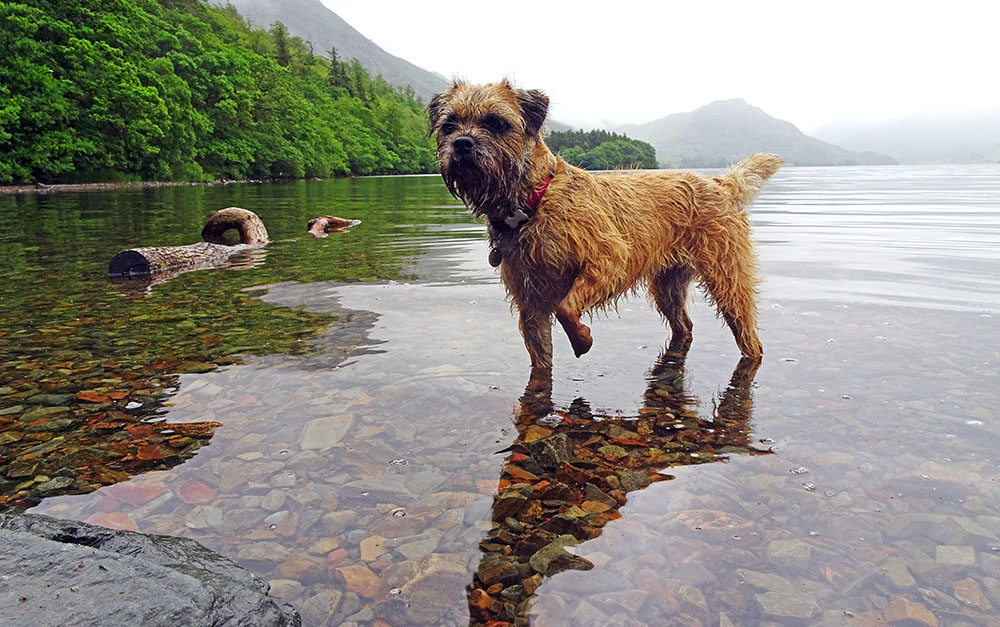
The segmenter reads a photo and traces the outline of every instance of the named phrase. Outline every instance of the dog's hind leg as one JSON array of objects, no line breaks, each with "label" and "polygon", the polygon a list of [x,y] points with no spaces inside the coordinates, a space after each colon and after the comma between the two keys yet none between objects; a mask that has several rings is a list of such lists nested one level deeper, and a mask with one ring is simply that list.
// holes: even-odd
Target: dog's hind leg
[{"label": "dog's hind leg", "polygon": [[716,305],[719,313],[730,328],[742,355],[749,357],[760,357],[763,352],[762,347],[757,335],[756,322],[757,315],[756,296],[757,275],[755,259],[752,250],[738,250],[732,248],[722,251],[709,266],[699,268],[706,289]]},{"label": "dog's hind leg", "polygon": [[692,274],[690,269],[684,266],[676,266],[660,270],[649,285],[649,292],[658,310],[664,317],[671,330],[671,337],[669,348],[672,352],[686,353],[691,343],[693,324],[686,310],[686,300],[688,287],[692,279]]}]

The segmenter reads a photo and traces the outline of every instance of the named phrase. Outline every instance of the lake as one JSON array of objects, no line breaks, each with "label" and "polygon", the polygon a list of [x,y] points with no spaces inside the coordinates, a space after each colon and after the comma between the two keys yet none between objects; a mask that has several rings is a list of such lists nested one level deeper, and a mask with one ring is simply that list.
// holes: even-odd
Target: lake
[{"label": "lake", "polygon": [[[760,332],[766,355],[757,373],[742,371],[732,335],[694,289],[689,296],[695,338],[687,358],[664,351],[667,330],[644,298],[623,302],[616,313],[593,319],[594,349],[579,360],[557,331],[552,394],[527,391],[528,359],[477,222],[447,192],[439,177],[395,177],[0,196],[0,507],[150,533],[190,537],[250,568],[303,614],[305,625],[459,624],[688,625],[795,624],[856,625],[908,619],[924,624],[995,625],[1000,599],[1000,374],[1000,165],[784,169],[767,183],[752,212],[762,269]],[[209,214],[231,205],[259,213],[273,243],[222,268],[183,273],[158,283],[110,282],[105,271],[112,255],[129,247],[193,243]],[[328,214],[363,220],[348,232],[317,240],[305,233],[308,218]]]}]

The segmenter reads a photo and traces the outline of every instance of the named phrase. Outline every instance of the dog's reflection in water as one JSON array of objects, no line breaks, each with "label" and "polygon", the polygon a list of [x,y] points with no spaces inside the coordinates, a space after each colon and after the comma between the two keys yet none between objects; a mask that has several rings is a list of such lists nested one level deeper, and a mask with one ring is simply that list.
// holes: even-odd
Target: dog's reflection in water
[{"label": "dog's reflection in water", "polygon": [[564,408],[555,407],[551,398],[551,374],[542,370],[533,372],[516,417],[517,436],[504,466],[492,509],[493,527],[479,546],[483,554],[467,594],[472,625],[528,623],[533,595],[545,577],[570,569],[589,570],[593,564],[565,549],[601,536],[603,526],[621,516],[619,511],[630,492],[644,488],[651,483],[673,478],[661,471],[672,466],[698,464],[723,460],[731,453],[764,453],[750,445],[749,434],[752,408],[751,385],[760,361],[744,357],[735,368],[728,387],[718,396],[712,418],[699,418],[695,400],[686,393],[684,382],[684,349],[665,351],[651,369],[643,404],[635,415],[599,415],[581,398]]}]

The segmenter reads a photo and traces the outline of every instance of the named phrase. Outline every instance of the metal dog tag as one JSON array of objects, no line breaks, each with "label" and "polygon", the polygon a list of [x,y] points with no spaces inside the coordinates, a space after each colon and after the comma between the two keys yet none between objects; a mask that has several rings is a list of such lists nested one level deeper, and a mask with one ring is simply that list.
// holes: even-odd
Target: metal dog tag
[{"label": "metal dog tag", "polygon": [[490,250],[488,259],[490,264],[494,268],[499,266],[502,260],[502,254],[499,250],[495,248],[491,248]]}]

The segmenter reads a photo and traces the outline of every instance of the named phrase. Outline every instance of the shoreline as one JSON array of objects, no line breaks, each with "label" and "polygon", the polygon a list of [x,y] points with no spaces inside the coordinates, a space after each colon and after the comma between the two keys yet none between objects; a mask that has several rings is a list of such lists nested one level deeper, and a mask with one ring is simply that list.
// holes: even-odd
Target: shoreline
[{"label": "shoreline", "polygon": [[19,185],[0,185],[0,196],[7,195],[30,194],[44,194],[62,192],[97,191],[113,190],[135,188],[139,189],[152,188],[186,186],[205,186],[239,184],[258,184],[297,180],[322,180],[318,179],[255,179],[233,180],[224,179],[217,181],[138,181],[87,183],[66,183],[49,185],[40,183]]}]

